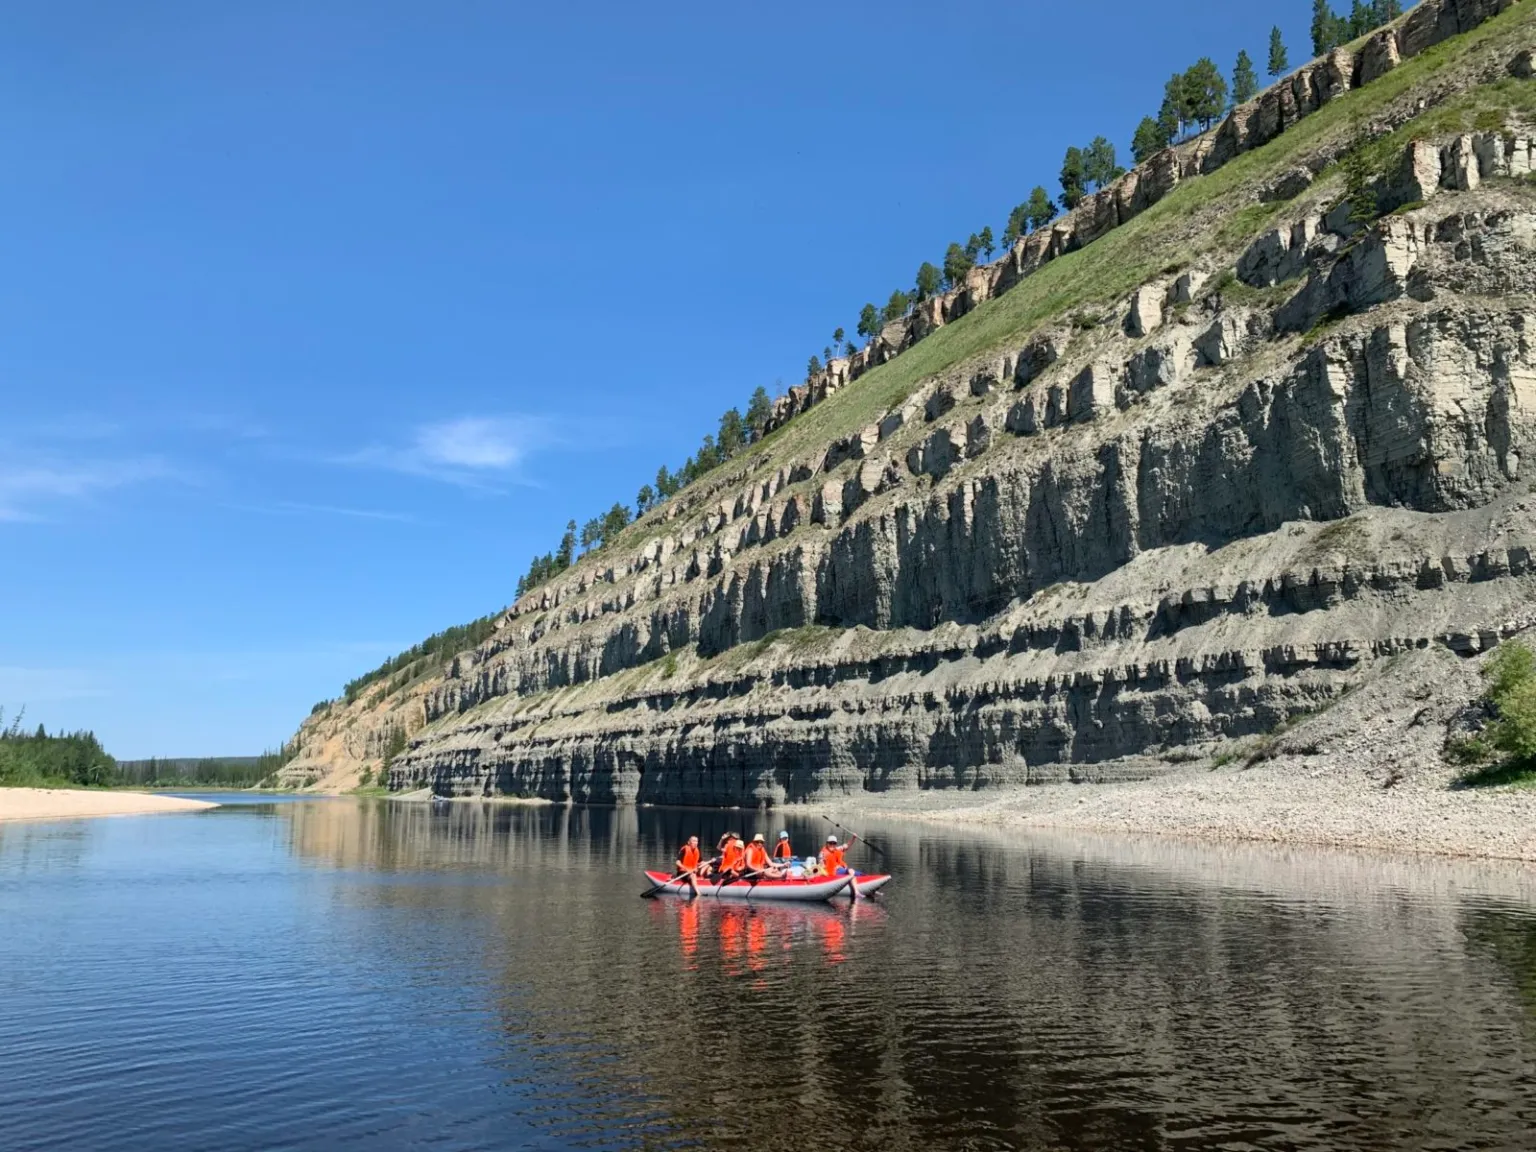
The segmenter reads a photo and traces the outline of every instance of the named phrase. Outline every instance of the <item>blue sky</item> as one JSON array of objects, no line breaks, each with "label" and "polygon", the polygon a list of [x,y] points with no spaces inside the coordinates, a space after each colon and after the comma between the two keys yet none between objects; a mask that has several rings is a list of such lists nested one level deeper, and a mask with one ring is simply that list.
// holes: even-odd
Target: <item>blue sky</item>
[{"label": "blue sky", "polygon": [[586,519],[686,457],[720,414],[760,385],[793,384],[838,325],[852,330],[859,306],[910,284],[917,265],[987,223],[1000,233],[1010,207],[1056,175],[1064,147],[1106,133],[1126,152],[1137,119],[1156,108],[1165,76],[1207,53],[1227,72],[1241,46],[1260,64],[1277,14],[1296,65],[1306,59],[1308,3],[1097,3],[804,4],[415,2],[107,3],[17,0],[0,50],[0,546],[0,705],[53,727],[92,726],[117,756],[243,754],[280,743],[314,703],[403,646],[506,604],[530,554],[551,548],[567,518]]}]

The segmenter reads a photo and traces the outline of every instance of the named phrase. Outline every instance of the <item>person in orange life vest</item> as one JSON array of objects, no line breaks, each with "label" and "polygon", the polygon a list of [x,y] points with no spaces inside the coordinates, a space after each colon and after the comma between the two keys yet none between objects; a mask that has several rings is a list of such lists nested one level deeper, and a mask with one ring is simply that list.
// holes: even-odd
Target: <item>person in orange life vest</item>
[{"label": "person in orange life vest", "polygon": [[770,861],[763,833],[757,833],[745,851],[745,871],[749,879],[781,879],[785,870]]},{"label": "person in orange life vest", "polygon": [[702,870],[703,874],[707,876],[718,874],[726,851],[737,837],[734,832],[727,831],[718,840],[714,856],[706,862]]},{"label": "person in orange life vest", "polygon": [[675,877],[685,877],[693,895],[698,896],[697,877],[702,866],[698,836],[691,836],[679,850],[676,857]]},{"label": "person in orange life vest", "polygon": [[739,838],[735,838],[723,849],[719,867],[716,874],[718,883],[727,883],[739,879],[745,867],[745,843]]},{"label": "person in orange life vest", "polygon": [[[836,835],[829,835],[821,854],[821,871],[829,876],[850,875],[855,876],[855,883],[848,886],[848,895],[857,900],[856,875],[847,865],[845,858],[845,847],[839,845]],[[851,837],[847,846],[852,844],[858,837]]]},{"label": "person in orange life vest", "polygon": [[773,861],[786,867],[794,859],[788,831],[781,831],[772,852]]}]

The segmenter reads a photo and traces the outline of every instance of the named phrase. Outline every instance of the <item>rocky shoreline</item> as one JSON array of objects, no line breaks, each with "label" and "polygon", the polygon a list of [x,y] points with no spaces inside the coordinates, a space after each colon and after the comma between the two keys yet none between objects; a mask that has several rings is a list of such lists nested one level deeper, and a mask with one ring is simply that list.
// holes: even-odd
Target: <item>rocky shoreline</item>
[{"label": "rocky shoreline", "polygon": [[1536,787],[1468,788],[1459,785],[1459,769],[1445,761],[1445,747],[1478,708],[1478,661],[1463,661],[1445,652],[1424,652],[1400,662],[1375,683],[1276,736],[1235,746],[1170,771],[1145,770],[1146,779],[1122,784],[1057,784],[976,792],[946,791],[853,800],[833,805],[851,819],[873,817],[990,825],[1018,833],[1041,829],[1166,836],[1205,841],[1250,841],[1536,862]]}]

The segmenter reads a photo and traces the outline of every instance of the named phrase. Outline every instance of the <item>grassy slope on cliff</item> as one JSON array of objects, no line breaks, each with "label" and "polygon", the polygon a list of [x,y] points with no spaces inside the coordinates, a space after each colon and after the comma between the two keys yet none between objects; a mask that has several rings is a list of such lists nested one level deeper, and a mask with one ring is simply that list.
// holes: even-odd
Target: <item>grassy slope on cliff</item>
[{"label": "grassy slope on cliff", "polygon": [[[1326,104],[1262,148],[1246,153],[1207,176],[1188,180],[1147,211],[1083,249],[1048,263],[1008,292],[937,331],[889,363],[876,368],[767,438],[751,458],[764,461],[755,473],[767,474],[871,423],[936,374],[1025,338],[1028,331],[1083,315],[1102,320],[1105,309],[1150,279],[1218,252],[1229,255],[1257,236],[1287,209],[1287,202],[1258,203],[1256,190],[1282,172],[1316,156],[1337,154],[1369,130],[1370,121],[1411,95],[1440,85],[1475,57],[1511,53],[1530,41],[1536,5],[1524,2],[1472,31],[1429,49],[1368,85]],[[1483,126],[1491,114],[1512,111],[1536,117],[1536,84],[1510,80],[1481,86],[1452,99],[1366,145],[1373,166],[1382,169],[1409,138]],[[739,461],[720,467],[675,498],[678,507],[701,507],[731,492],[753,469]],[[576,567],[606,565],[658,533],[666,510],[660,508],[636,521],[603,550],[577,560]],[[384,695],[434,684],[451,652],[434,652],[432,665],[407,668],[410,684],[389,682]],[[1337,184],[1339,178],[1330,170],[1322,180]],[[377,692],[363,693],[376,706]]]}]

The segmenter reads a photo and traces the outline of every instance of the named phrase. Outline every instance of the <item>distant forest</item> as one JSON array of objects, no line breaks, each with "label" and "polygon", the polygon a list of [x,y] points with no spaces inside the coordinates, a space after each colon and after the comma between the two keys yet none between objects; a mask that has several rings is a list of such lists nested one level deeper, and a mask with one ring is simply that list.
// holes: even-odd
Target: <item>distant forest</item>
[{"label": "distant forest", "polygon": [[24,730],[24,710],[17,712],[8,725],[0,708],[0,786],[68,787],[253,787],[271,778],[289,757],[287,748],[253,757],[156,759],[119,762],[107,753],[94,733],[87,731],[49,733],[41,723],[33,731]]}]

